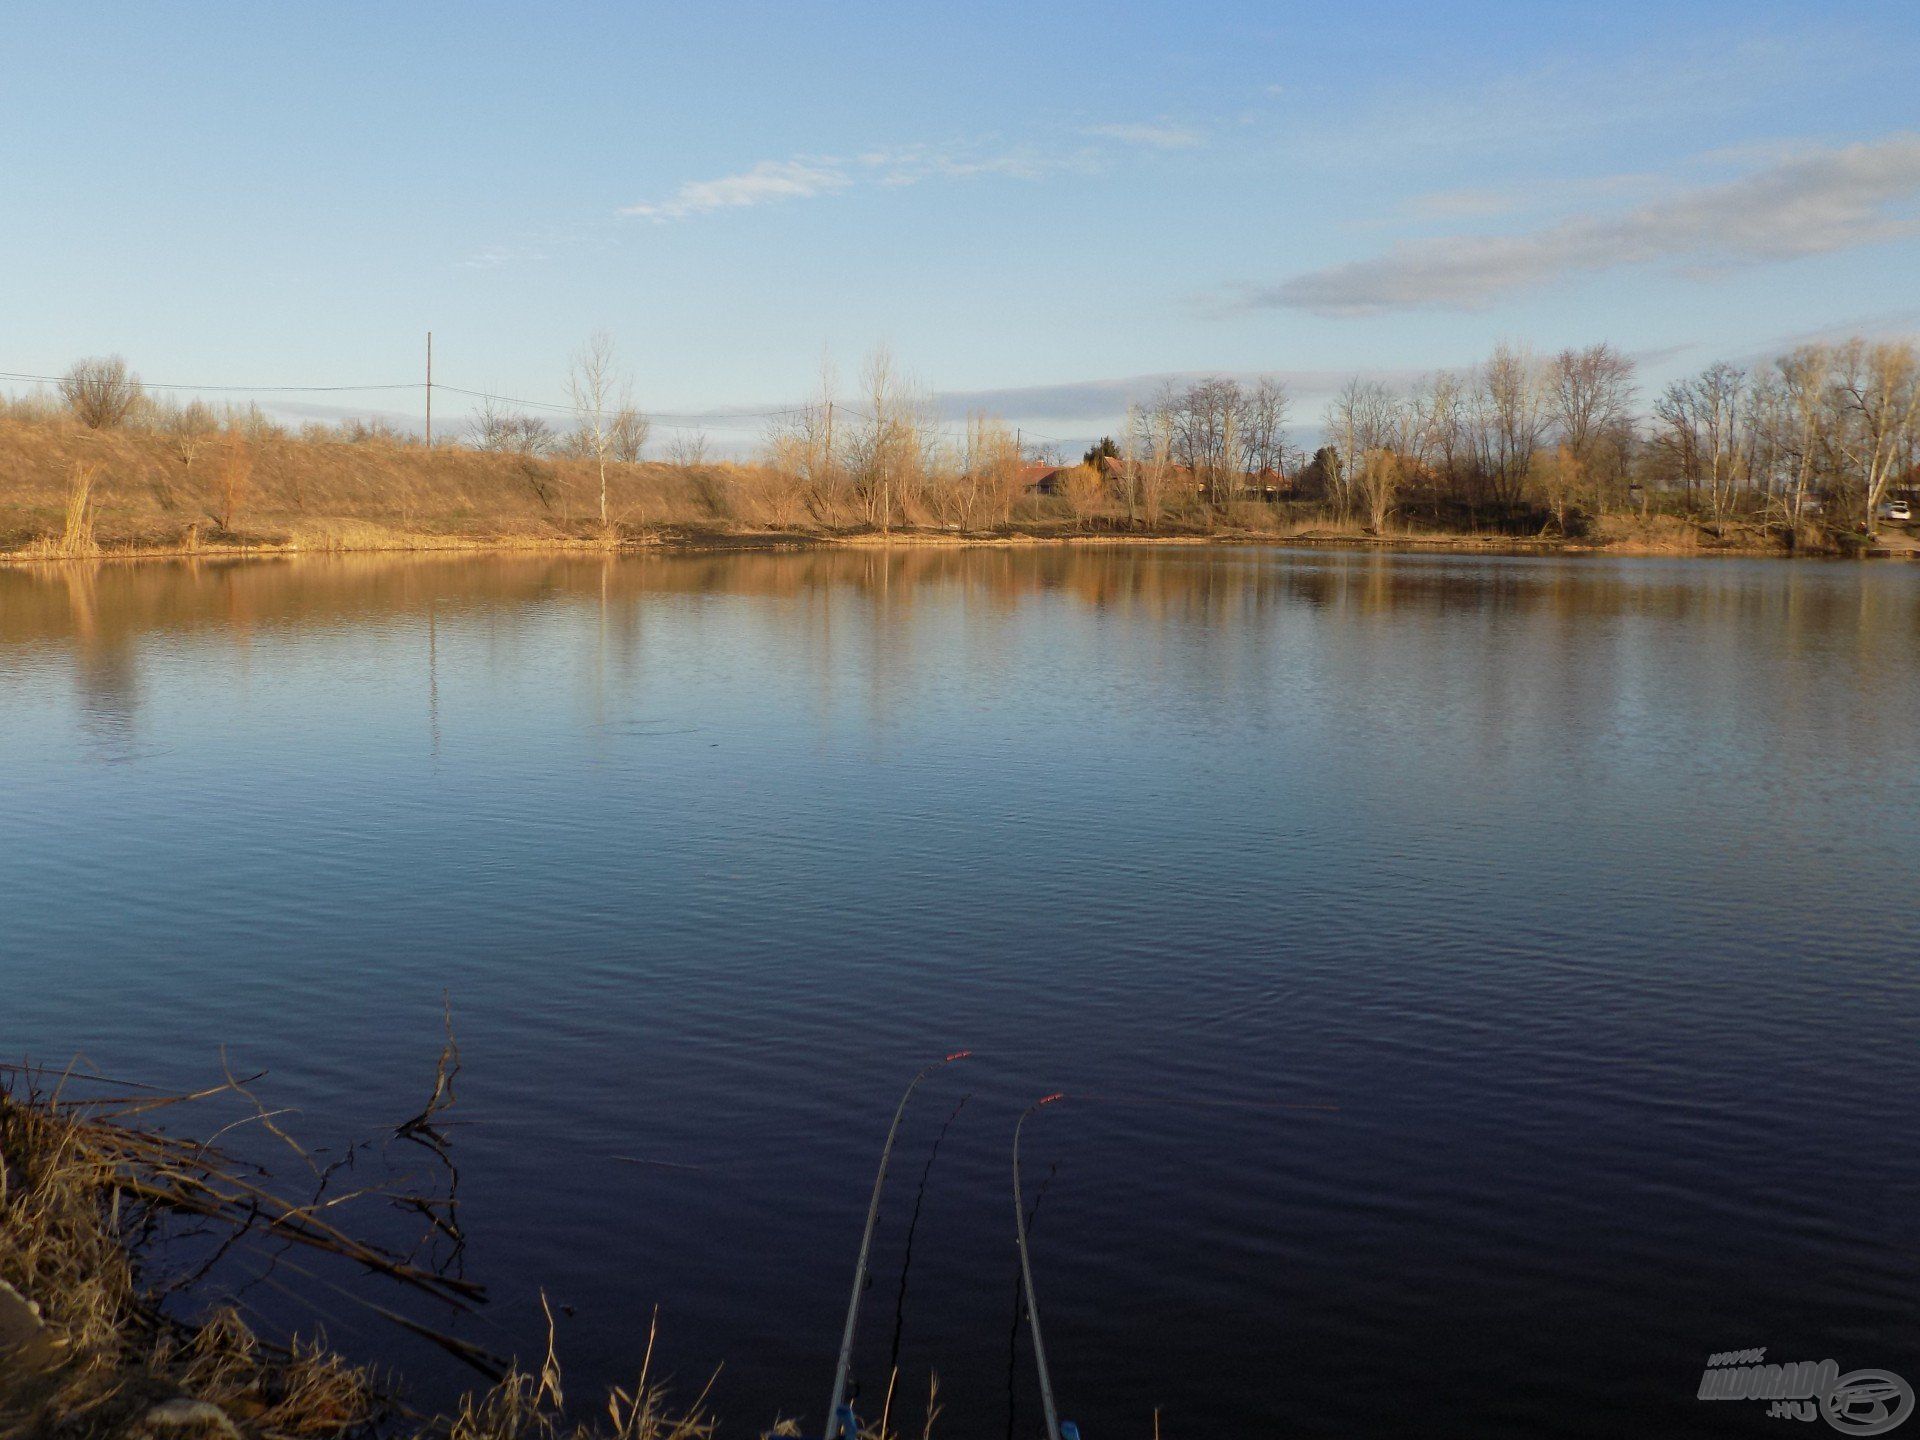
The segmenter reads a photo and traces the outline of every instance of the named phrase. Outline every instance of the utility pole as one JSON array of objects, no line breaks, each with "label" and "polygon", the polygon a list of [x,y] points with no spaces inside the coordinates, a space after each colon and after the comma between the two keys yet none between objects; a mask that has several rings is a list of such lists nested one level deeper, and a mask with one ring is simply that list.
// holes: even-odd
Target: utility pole
[{"label": "utility pole", "polygon": [[426,448],[430,451],[433,445],[432,430],[432,332],[428,331],[426,338],[426,407],[425,438]]}]

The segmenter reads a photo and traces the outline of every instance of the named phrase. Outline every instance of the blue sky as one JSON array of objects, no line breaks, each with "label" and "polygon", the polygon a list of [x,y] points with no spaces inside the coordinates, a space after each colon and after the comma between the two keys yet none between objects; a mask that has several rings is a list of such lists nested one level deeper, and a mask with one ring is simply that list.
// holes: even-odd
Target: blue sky
[{"label": "blue sky", "polygon": [[[848,383],[878,340],[954,414],[979,402],[1069,441],[1097,432],[1157,375],[1204,371],[1288,376],[1307,420],[1339,376],[1466,365],[1503,337],[1549,349],[1606,338],[1645,360],[1645,381],[1834,330],[1913,331],[1920,312],[1920,5],[1885,3],[1352,3],[668,5],[505,4],[6,6],[7,194],[0,216],[0,370],[52,374],[80,354],[121,351],[150,379],[270,386],[414,380],[429,327],[441,382],[558,401],[568,353],[595,327],[614,332],[644,406],[669,413],[764,407],[803,395],[828,349]],[[310,396],[312,411],[409,409],[406,396]]]}]

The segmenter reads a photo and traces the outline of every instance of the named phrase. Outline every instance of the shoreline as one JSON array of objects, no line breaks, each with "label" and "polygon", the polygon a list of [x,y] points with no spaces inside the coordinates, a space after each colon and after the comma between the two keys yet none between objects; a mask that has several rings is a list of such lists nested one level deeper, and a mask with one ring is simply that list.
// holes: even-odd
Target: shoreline
[{"label": "shoreline", "polygon": [[1737,543],[1684,544],[1627,536],[1610,542],[1409,532],[1376,536],[1322,532],[1226,531],[1208,533],[1158,532],[1007,532],[961,533],[914,529],[887,532],[705,531],[656,532],[613,539],[563,536],[442,536],[400,531],[371,534],[355,542],[330,537],[326,543],[304,544],[296,539],[253,542],[101,546],[79,555],[24,549],[0,551],[0,565],[18,567],[132,561],[287,559],[366,554],[429,555],[579,554],[611,556],[791,552],[838,549],[1005,549],[1051,547],[1246,547],[1364,551],[1404,554],[1471,554],[1525,556],[1599,556],[1816,560],[1920,559],[1920,543],[1906,536],[1884,537],[1853,552]]}]

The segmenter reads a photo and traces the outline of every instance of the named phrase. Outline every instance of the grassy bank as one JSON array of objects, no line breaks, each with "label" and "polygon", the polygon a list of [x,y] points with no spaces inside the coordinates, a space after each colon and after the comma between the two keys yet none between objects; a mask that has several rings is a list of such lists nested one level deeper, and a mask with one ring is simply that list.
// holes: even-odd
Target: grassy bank
[{"label": "grassy bank", "polygon": [[[350,1176],[299,1148],[239,1078],[187,1097],[0,1066],[0,1436],[100,1440],[273,1440],[281,1437],[411,1436],[482,1440],[709,1440],[716,1427],[699,1403],[677,1408],[653,1377],[651,1336],[632,1387],[598,1397],[593,1423],[570,1419],[552,1343],[536,1368],[501,1360],[384,1305],[361,1300],[365,1313],[437,1342],[492,1378],[443,1414],[423,1417],[402,1404],[397,1380],[333,1349],[318,1331],[274,1341],[248,1321],[222,1274],[269,1253],[292,1284],[348,1295],[315,1271],[326,1264],[381,1275],[406,1294],[435,1301],[428,1314],[480,1303],[480,1289],[396,1245],[361,1234],[353,1219],[422,1203],[443,1234],[453,1222],[447,1195],[397,1191],[369,1177],[371,1147]],[[228,1147],[245,1137],[282,1142],[307,1193]],[[176,1122],[223,1100],[239,1112],[232,1121],[183,1136]],[[386,1138],[444,1145],[428,1109]],[[785,1423],[770,1434],[799,1433]]]},{"label": "grassy bank", "polygon": [[1843,554],[1849,543],[1806,523],[1795,527],[1644,512],[1603,514],[1569,537],[1538,513],[1508,510],[1495,520],[1409,506],[1378,530],[1309,501],[1168,502],[1150,520],[1115,494],[1009,493],[993,514],[968,525],[927,495],[903,497],[887,526],[873,524],[859,496],[805,483],[769,464],[616,464],[608,467],[609,523],[599,523],[597,470],[591,461],[368,441],[355,443],[237,432],[188,448],[163,433],[129,429],[98,430],[56,421],[0,420],[0,559],[31,560],[174,555],[526,549],[591,551],[630,547],[765,547],[822,544],[953,544],[1118,541],[1223,541],[1432,549],[1606,550],[1621,553]]}]

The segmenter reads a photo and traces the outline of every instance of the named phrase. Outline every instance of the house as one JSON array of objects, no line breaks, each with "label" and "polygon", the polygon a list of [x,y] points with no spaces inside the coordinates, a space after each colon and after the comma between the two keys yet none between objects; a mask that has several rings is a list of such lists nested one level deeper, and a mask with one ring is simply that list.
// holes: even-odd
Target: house
[{"label": "house", "polygon": [[1053,495],[1062,493],[1064,486],[1064,476],[1069,467],[1047,462],[1029,462],[1022,465],[1019,472],[1020,490],[1030,493]]}]

